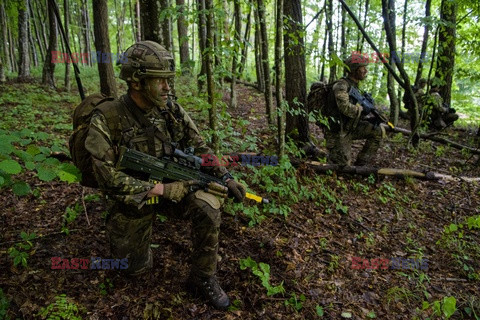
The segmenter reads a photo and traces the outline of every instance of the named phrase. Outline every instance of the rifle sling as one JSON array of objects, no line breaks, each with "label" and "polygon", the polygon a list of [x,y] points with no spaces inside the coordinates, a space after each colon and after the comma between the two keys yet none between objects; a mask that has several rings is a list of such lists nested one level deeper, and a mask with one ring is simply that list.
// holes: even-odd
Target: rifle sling
[{"label": "rifle sling", "polygon": [[148,141],[147,145],[148,147],[149,154],[155,157],[156,156],[155,149],[154,137],[157,136],[162,142],[163,147],[165,155],[171,155],[172,151],[171,140],[147,119],[142,111],[137,107],[135,103],[128,94],[123,96],[121,100],[128,110],[145,129]]}]

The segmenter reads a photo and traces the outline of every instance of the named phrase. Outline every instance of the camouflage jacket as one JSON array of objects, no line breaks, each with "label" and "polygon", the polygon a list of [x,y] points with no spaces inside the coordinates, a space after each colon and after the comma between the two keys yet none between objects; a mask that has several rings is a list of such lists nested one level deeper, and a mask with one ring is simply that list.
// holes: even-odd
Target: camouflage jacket
[{"label": "camouflage jacket", "polygon": [[[155,183],[146,181],[145,177],[131,172],[119,171],[116,167],[118,156],[119,147],[124,146],[149,154],[148,137],[145,129],[124,104],[129,103],[131,108],[138,108],[128,95],[124,95],[120,99],[105,102],[96,108],[92,117],[88,134],[85,143],[86,149],[92,154],[94,173],[101,189],[110,197],[116,200],[142,207],[146,200],[146,196]],[[213,153],[200,136],[198,129],[184,109],[176,103],[173,103],[163,111],[156,106],[143,114],[167,139],[167,143],[171,141],[177,143],[177,148],[182,149],[191,146],[195,148],[195,155]],[[155,156],[160,157],[165,154],[164,143],[159,136],[155,134],[154,141]],[[225,167],[205,167],[205,170],[212,170],[212,174],[221,177],[228,172]]]},{"label": "camouflage jacket", "polygon": [[345,78],[342,78],[333,85],[331,93],[328,98],[328,104],[331,109],[330,128],[335,131],[349,131],[353,129],[357,126],[363,108],[358,104],[354,104],[352,99],[350,98],[349,93],[351,86],[357,87],[357,84],[349,79]]}]

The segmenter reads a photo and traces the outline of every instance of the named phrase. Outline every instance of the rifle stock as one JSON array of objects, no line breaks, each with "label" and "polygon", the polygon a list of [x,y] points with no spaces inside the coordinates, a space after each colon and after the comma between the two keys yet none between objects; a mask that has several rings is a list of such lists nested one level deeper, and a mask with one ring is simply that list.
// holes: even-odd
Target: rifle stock
[{"label": "rifle stock", "polygon": [[[226,198],[228,193],[228,188],[223,180],[206,173],[200,171],[197,159],[202,159],[179,151],[174,152],[176,161],[166,158],[160,159],[144,153],[125,147],[121,147],[119,160],[117,164],[117,169],[128,169],[139,172],[144,173],[149,175],[149,180],[160,181],[184,181],[193,180],[197,181],[197,185],[196,189],[202,189],[207,192]],[[246,198],[254,200],[259,203],[269,203],[269,200],[247,192]],[[193,186],[191,191],[195,191],[195,186]]]}]

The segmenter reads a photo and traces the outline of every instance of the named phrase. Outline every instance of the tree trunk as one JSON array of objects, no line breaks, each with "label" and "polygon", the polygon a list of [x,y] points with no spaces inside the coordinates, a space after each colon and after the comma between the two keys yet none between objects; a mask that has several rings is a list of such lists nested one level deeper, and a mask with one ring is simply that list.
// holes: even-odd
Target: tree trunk
[{"label": "tree trunk", "polygon": [[[329,61],[333,61],[335,53],[333,38],[333,28],[332,23],[333,11],[332,6],[333,8],[332,1],[334,0],[327,0],[326,18],[326,22],[328,31],[328,39]],[[332,63],[330,67],[329,82],[330,83],[334,82],[336,79],[336,64]]]},{"label": "tree trunk", "polygon": [[286,102],[293,113],[287,112],[286,123],[286,134],[292,134],[295,128],[298,130],[298,137],[296,140],[300,142],[309,142],[309,134],[308,119],[305,114],[306,96],[305,48],[303,36],[304,31],[302,17],[301,0],[293,0],[284,2],[284,14],[288,21],[285,26],[286,32],[284,35],[284,53]]},{"label": "tree trunk", "polygon": [[[42,38],[44,46],[44,48],[48,48],[48,41],[47,37],[48,33],[46,29],[45,24],[48,23],[48,5],[45,9],[42,4],[46,4],[46,1],[34,1],[33,3],[37,4],[36,5],[38,18],[42,27]],[[45,13],[45,16],[42,14]]]},{"label": "tree trunk", "polygon": [[30,77],[30,59],[29,55],[28,24],[28,4],[29,0],[22,0],[19,4],[18,16],[18,20],[19,48],[18,47],[19,55],[19,66],[18,81],[21,82],[27,81]]},{"label": "tree trunk", "polygon": [[[162,38],[163,42],[161,43],[167,50],[171,52],[173,56],[175,56],[173,50],[172,39],[171,30],[172,32],[171,24],[171,20],[170,15],[165,15],[167,16],[164,16],[163,20],[160,21],[162,30]],[[170,7],[170,0],[160,0],[160,10],[163,11],[168,10]]]},{"label": "tree trunk", "polygon": [[247,15],[247,19],[244,37],[242,52],[241,61],[239,69],[239,75],[242,75],[246,64],[247,58],[248,49],[250,48],[250,40],[251,22],[251,18],[252,6],[249,6],[249,11]]},{"label": "tree trunk", "polygon": [[27,24],[27,30],[29,45],[30,45],[31,61],[33,61],[34,68],[38,66],[37,50],[33,38],[32,34],[33,34],[31,25],[30,20],[30,16],[31,18],[29,7],[30,9],[30,1],[28,1],[28,6],[26,9],[26,10],[28,13],[29,18]]},{"label": "tree trunk", "polygon": [[[111,53],[108,28],[108,13],[107,0],[92,0],[93,10],[95,42],[95,46],[96,50],[105,53]],[[113,61],[104,61],[102,56],[102,63],[97,63],[100,79],[100,85],[101,93],[110,96],[117,97],[117,91],[113,68]]]},{"label": "tree trunk", "polygon": [[232,78],[230,91],[231,95],[230,100],[230,107],[235,109],[237,105],[236,92],[235,88],[236,86],[236,82],[238,70],[237,62],[238,58],[241,39],[241,6],[239,0],[234,0],[234,10],[235,28],[234,41],[233,45],[234,45],[232,61]]},{"label": "tree trunk", "polygon": [[264,94],[265,98],[267,118],[270,125],[273,125],[274,121],[274,114],[273,110],[271,80],[270,74],[269,55],[269,50],[268,37],[266,23],[265,5],[263,0],[257,0],[258,9],[259,15],[260,28],[262,43],[262,56],[263,74],[265,81],[265,90]]},{"label": "tree trunk", "polygon": [[[66,46],[67,48],[69,45],[69,36],[68,38],[69,32],[69,9],[68,0],[64,0],[64,27],[66,39],[65,38]],[[71,89],[70,76],[70,64],[68,58],[65,64],[65,75],[64,79],[65,87],[68,93]]]},{"label": "tree trunk", "polygon": [[29,1],[29,8],[30,16],[32,20],[34,29],[40,52],[40,61],[44,61],[45,55],[45,48],[41,39],[37,25],[37,19],[35,16],[32,5],[31,1]]},{"label": "tree trunk", "polygon": [[[418,84],[419,81],[422,76],[423,70],[423,60],[425,59],[428,41],[428,37],[430,28],[430,24],[427,22],[425,22],[424,32],[421,51],[420,60],[418,64],[417,72],[415,80],[415,84]],[[431,0],[427,0],[425,4],[425,17],[428,22],[429,17],[430,19],[431,13],[430,14],[431,7]]]},{"label": "tree trunk", "polygon": [[206,61],[207,84],[208,100],[210,105],[209,114],[209,125],[212,132],[212,147],[216,155],[219,150],[219,140],[217,130],[217,108],[215,102],[215,84],[213,74],[213,41],[214,43],[213,34],[214,17],[213,14],[213,5],[212,0],[205,0],[205,8],[208,12],[206,22],[206,47],[207,51],[205,55]]},{"label": "tree trunk", "polygon": [[2,46],[2,50],[0,54],[3,58],[4,66],[4,68],[10,71],[12,71],[12,64],[10,63],[9,54],[8,30],[7,21],[7,17],[5,11],[4,4],[2,1],[0,4],[0,28],[2,32],[1,36],[3,37]]},{"label": "tree trunk", "polygon": [[[258,12],[258,7],[254,6],[255,26],[255,62],[257,82],[258,87],[259,91],[264,92],[265,90],[265,84],[264,82],[265,78],[263,74],[263,70],[261,58],[262,56],[262,50],[261,41],[262,43],[260,28],[260,22]],[[254,5],[252,0],[252,7]]]},{"label": "tree trunk", "polygon": [[[390,102],[390,121],[396,126],[398,122],[399,108],[397,97],[395,90],[395,85],[393,75],[389,70],[387,77],[387,89]],[[392,44],[396,44],[396,33],[395,16],[395,12],[394,1],[389,0],[389,4],[388,13],[385,18],[389,20],[385,27],[389,29],[388,32],[386,29],[386,34],[390,35]],[[395,64],[392,58],[389,62],[393,69],[395,68]],[[393,57],[393,55],[396,51],[395,48],[390,48],[395,51],[390,53],[390,56]]]},{"label": "tree trunk", "polygon": [[55,88],[55,80],[54,75],[55,65],[52,61],[52,52],[57,50],[57,25],[54,8],[52,5],[52,1],[47,1],[48,16],[49,26],[49,41],[46,59],[44,63],[43,71],[42,76],[42,83],[50,87]]},{"label": "tree trunk", "polygon": [[[369,0],[365,0],[364,18],[363,22],[363,26],[365,27],[367,22],[367,15],[369,11]],[[360,43],[358,47],[358,51],[362,52],[363,50],[364,43],[365,37],[362,35]]]},{"label": "tree trunk", "polygon": [[[89,52],[88,53],[92,52],[91,46],[91,42],[89,34],[90,26],[90,21],[88,9],[88,5],[87,0],[82,0],[82,16],[83,28],[84,28],[83,32],[84,48],[85,52]],[[90,54],[88,54],[87,57],[87,64],[92,67],[92,59]]]},{"label": "tree trunk", "polygon": [[284,157],[285,149],[285,111],[283,105],[282,71],[282,63],[281,58],[283,46],[282,38],[283,36],[283,12],[284,0],[277,0],[276,7],[276,27],[275,50],[275,88],[276,86],[275,95],[278,112],[277,110],[277,119],[278,139],[279,143],[278,148],[278,153],[280,158]]},{"label": "tree trunk", "polygon": [[205,57],[206,41],[207,36],[206,35],[206,27],[205,4],[205,0],[197,0],[198,20],[198,30],[199,42],[200,54],[201,68],[200,72],[197,77],[198,81],[198,91],[201,92],[205,83],[206,68],[207,68],[206,64],[207,58]]},{"label": "tree trunk", "polygon": [[143,29],[141,21],[140,0],[136,0],[135,9],[135,20],[137,28],[136,29],[136,42],[140,42],[143,38],[144,39],[143,33]]},{"label": "tree trunk", "polygon": [[140,12],[142,32],[142,40],[150,40],[156,42],[165,46],[164,40],[162,36],[162,32],[159,19],[160,13],[160,5],[158,1],[140,0]]},{"label": "tree trunk", "polygon": [[448,1],[442,0],[441,7],[440,17],[444,24],[441,24],[439,31],[437,62],[436,67],[435,78],[441,81],[440,90],[439,92],[443,99],[444,103],[450,105],[451,101],[451,90],[453,78],[453,73],[455,61],[455,50],[456,42],[455,44],[456,30],[456,15],[458,7],[458,3],[454,1]]},{"label": "tree trunk", "polygon": [[189,52],[188,33],[188,22],[186,18],[185,0],[176,0],[176,5],[179,14],[177,19],[177,23],[178,39],[179,45],[180,61],[182,74],[190,74],[191,64]]}]

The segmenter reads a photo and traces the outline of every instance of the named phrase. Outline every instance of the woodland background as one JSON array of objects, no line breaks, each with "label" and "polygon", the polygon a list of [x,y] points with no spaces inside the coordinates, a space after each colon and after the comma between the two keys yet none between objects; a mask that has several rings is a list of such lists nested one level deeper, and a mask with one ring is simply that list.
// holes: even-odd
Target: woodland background
[{"label": "woodland background", "polygon": [[[335,319],[342,318],[419,319],[433,318],[480,319],[479,188],[475,178],[479,176],[478,146],[480,55],[480,4],[475,1],[399,1],[387,0],[342,1],[258,0],[137,1],[73,0],[60,1],[0,1],[0,112],[0,197],[2,204],[0,226],[0,318],[60,317],[66,319],[88,318],[203,319]],[[189,233],[188,222],[168,220],[160,212],[154,231],[155,271],[140,279],[130,279],[115,271],[51,270],[51,257],[84,258],[109,254],[102,220],[105,210],[98,190],[81,187],[78,183],[79,171],[69,162],[66,142],[71,132],[71,112],[80,101],[80,91],[118,96],[125,92],[127,86],[118,79],[119,66],[114,63],[52,63],[52,51],[79,53],[91,52],[120,53],[140,39],[156,40],[175,53],[177,70],[175,94],[202,129],[202,134],[218,154],[245,153],[285,156],[278,167],[243,167],[231,170],[236,177],[250,186],[252,191],[272,199],[269,205],[227,203],[222,230],[220,277],[234,304],[226,314],[212,309],[200,299],[189,296],[182,285],[188,271],[189,241],[183,236]],[[383,177],[375,172],[366,176],[335,173],[317,174],[307,156],[324,163],[324,140],[315,122],[323,119],[304,109],[309,84],[325,77],[331,82],[343,75],[343,59],[354,51],[365,53],[372,60],[363,87],[397,126],[408,127],[398,116],[404,91],[422,76],[441,86],[441,96],[462,116],[455,126],[439,133],[427,133],[420,124],[412,136],[391,133],[372,167],[390,167],[448,174],[451,178],[431,181],[412,178]],[[404,257],[429,260],[429,270],[353,270],[351,257],[376,258]],[[415,133],[451,140],[461,147],[425,140],[411,144]],[[394,52],[411,58],[388,62],[391,72],[378,61],[381,54]],[[76,75],[83,81],[83,91],[76,84]],[[359,19],[356,26],[346,7]],[[61,19],[67,42],[55,16]],[[368,39],[379,49],[375,52]]]}]

